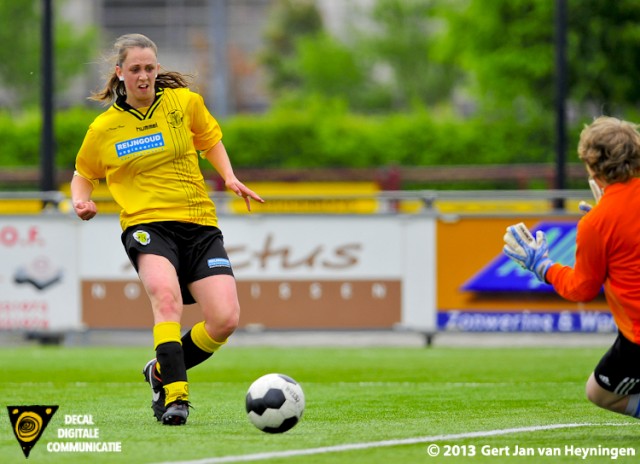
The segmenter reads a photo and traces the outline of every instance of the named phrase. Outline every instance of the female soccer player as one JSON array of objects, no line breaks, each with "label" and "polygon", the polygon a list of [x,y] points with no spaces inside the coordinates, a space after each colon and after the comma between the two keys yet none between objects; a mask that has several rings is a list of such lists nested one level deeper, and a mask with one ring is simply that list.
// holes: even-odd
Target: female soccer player
[{"label": "female soccer player", "polygon": [[539,280],[552,284],[558,294],[571,301],[586,302],[596,297],[603,286],[607,301],[619,331],[618,337],[596,367],[586,383],[587,398],[597,406],[640,419],[640,221],[636,213],[640,210],[640,136],[637,125],[611,117],[599,117],[582,131],[578,147],[578,154],[589,174],[602,190],[600,201],[578,222],[577,231],[575,264],[574,268],[554,263],[549,259],[546,239],[541,231],[537,231],[537,240],[527,243],[513,227],[508,228],[504,250],[506,254],[527,269],[535,273]]},{"label": "female soccer player", "polygon": [[[71,183],[72,204],[78,217],[89,221],[98,212],[90,196],[99,179],[104,178],[113,197],[121,208],[122,243],[150,299],[154,320],[153,335],[156,357],[145,366],[143,374],[153,390],[152,408],[156,419],[167,425],[185,425],[189,412],[188,369],[206,360],[224,344],[237,327],[240,311],[233,271],[225,250],[213,203],[208,195],[198,161],[199,155],[207,159],[225,181],[226,187],[245,199],[248,210],[252,199],[262,203],[262,198],[237,179],[222,140],[221,128],[205,106],[201,96],[189,90],[189,77],[180,73],[163,71],[158,64],[156,44],[141,34],[128,34],[117,39],[114,45],[114,70],[102,90],[89,98],[111,106],[90,125],[76,160],[76,170]],[[180,323],[184,304],[200,303],[204,319],[181,337]]]}]

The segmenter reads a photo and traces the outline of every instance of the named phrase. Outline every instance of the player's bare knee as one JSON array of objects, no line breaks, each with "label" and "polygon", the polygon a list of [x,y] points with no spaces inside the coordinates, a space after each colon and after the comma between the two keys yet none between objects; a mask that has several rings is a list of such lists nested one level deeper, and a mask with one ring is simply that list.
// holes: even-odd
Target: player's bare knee
[{"label": "player's bare knee", "polygon": [[586,393],[587,399],[595,405],[601,408],[616,412],[621,412],[620,408],[621,400],[621,396],[610,393],[603,390],[599,387],[595,388],[594,387],[587,385]]},{"label": "player's bare knee", "polygon": [[603,397],[599,391],[595,382],[591,379],[586,383],[585,394],[587,399],[592,403],[600,407],[604,407],[603,402]]},{"label": "player's bare knee", "polygon": [[176,299],[170,292],[165,292],[154,296],[152,300],[154,314],[164,320],[179,321],[182,313],[182,303],[176,300]]},{"label": "player's bare knee", "polygon": [[233,334],[238,327],[239,323],[239,311],[232,310],[224,313],[225,314],[217,313],[205,318],[205,326],[208,333],[211,338],[218,341],[223,341]]},{"label": "player's bare knee", "polygon": [[604,403],[603,398],[594,391],[587,386],[586,393],[586,398],[592,403],[597,406],[606,409],[605,401]]},{"label": "player's bare knee", "polygon": [[219,333],[218,337],[226,339],[233,334],[238,327],[239,323],[239,315],[238,311],[228,315],[228,317],[219,325],[218,329],[218,333]]}]

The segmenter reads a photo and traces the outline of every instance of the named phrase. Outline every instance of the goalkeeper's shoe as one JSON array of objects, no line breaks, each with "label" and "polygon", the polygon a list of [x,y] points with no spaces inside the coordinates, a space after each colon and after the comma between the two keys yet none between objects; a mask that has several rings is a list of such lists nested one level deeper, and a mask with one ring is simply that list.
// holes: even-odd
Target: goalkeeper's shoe
[{"label": "goalkeeper's shoe", "polygon": [[168,405],[165,412],[162,417],[162,423],[165,425],[182,425],[186,424],[187,418],[189,414],[189,402],[182,400],[176,400]]},{"label": "goalkeeper's shoe", "polygon": [[152,392],[152,400],[151,407],[157,420],[161,421],[166,411],[165,402],[166,397],[164,392],[163,383],[155,367],[157,362],[158,361],[154,358],[146,364],[143,370],[143,374],[146,381],[150,385]]}]

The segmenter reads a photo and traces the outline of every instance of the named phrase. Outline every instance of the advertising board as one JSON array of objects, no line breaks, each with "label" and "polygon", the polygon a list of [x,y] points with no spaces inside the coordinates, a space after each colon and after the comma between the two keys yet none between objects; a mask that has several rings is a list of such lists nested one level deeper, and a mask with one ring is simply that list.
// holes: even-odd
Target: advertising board
[{"label": "advertising board", "polygon": [[[435,287],[434,218],[422,215],[408,216],[256,215],[239,217],[226,215],[219,223],[225,238],[225,244],[236,275],[241,306],[241,326],[285,329],[296,328],[351,329],[389,328],[401,326],[433,332],[435,324]],[[80,266],[82,293],[83,321],[88,327],[105,328],[138,328],[152,326],[151,309],[135,273],[122,248],[117,217],[103,216],[82,224]],[[200,316],[197,306],[185,308],[185,324],[196,322]]]},{"label": "advertising board", "polygon": [[0,224],[0,330],[54,331],[79,328],[80,322],[79,280],[76,264],[79,249],[74,245],[76,230],[68,220],[44,216],[1,216]]},{"label": "advertising board", "polygon": [[[611,332],[617,330],[602,294],[592,301],[585,303],[570,302],[555,294],[550,285],[540,283],[531,273],[520,268],[502,254],[503,237],[507,227],[523,219],[510,217],[459,217],[454,221],[439,219],[437,229],[437,309],[437,330],[453,332]],[[537,217],[524,218],[524,222],[531,231],[545,230],[550,250],[550,258],[557,262],[570,266],[574,263],[576,226],[579,216]]]}]

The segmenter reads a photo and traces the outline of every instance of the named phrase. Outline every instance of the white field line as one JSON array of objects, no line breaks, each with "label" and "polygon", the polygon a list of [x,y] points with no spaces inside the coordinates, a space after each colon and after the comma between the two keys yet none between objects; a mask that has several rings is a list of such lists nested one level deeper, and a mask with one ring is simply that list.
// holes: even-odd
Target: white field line
[{"label": "white field line", "polygon": [[275,458],[282,458],[341,452],[365,449],[447,441],[461,439],[488,437],[530,432],[583,427],[616,426],[634,426],[639,424],[631,423],[570,423],[566,424],[554,424],[493,430],[461,433],[410,438],[338,445],[305,449],[269,452],[230,456],[226,456],[186,461],[178,461],[166,462],[160,464],[211,464],[245,462],[257,461]]}]

